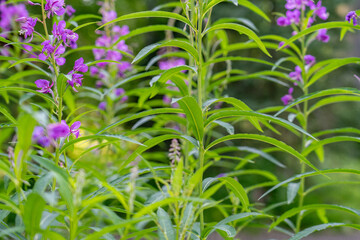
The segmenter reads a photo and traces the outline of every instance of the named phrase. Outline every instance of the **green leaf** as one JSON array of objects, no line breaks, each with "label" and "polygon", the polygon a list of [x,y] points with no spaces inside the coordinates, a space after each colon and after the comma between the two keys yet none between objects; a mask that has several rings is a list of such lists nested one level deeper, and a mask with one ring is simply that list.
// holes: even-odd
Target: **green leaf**
[{"label": "green leaf", "polygon": [[323,90],[306,95],[296,99],[291,103],[275,114],[275,116],[277,116],[285,111],[290,108],[306,101],[308,101],[316,98],[328,96],[333,95],[344,94],[355,95],[359,96],[360,95],[360,91],[358,89],[348,88],[332,88],[334,89],[329,89]]},{"label": "green leaf", "polygon": [[291,217],[303,211],[315,211],[320,209],[333,210],[338,210],[344,212],[345,212],[356,215],[356,216],[360,216],[360,211],[349,207],[337,205],[327,204],[313,204],[309,205],[306,205],[301,207],[293,208],[292,209],[287,211],[280,216],[276,221],[272,223],[269,229],[269,231],[271,230],[282,222]]},{"label": "green leaf", "polygon": [[40,62],[45,64],[49,66],[51,66],[51,64],[49,62],[41,60],[37,58],[23,58],[25,59],[21,59],[17,61],[8,67],[11,68],[17,65],[22,63],[33,62]]},{"label": "green leaf", "polygon": [[245,0],[211,0],[206,6],[204,10],[203,17],[204,17],[207,12],[212,8],[218,4],[226,1],[234,3],[236,6],[241,5],[249,9],[266,20],[266,21],[270,22],[270,20],[268,16],[259,8],[255,5],[249,1]]},{"label": "green leaf", "polygon": [[209,32],[216,30],[222,29],[226,29],[238,31],[240,34],[244,34],[246,35],[251,39],[255,41],[258,46],[264,53],[270,57],[271,57],[270,53],[269,53],[259,37],[250,29],[244,26],[238,24],[230,23],[219,23],[221,24],[217,24],[210,27],[203,32],[203,36],[204,35]]},{"label": "green leaf", "polygon": [[290,183],[288,184],[287,193],[287,202],[288,204],[292,203],[296,196],[300,187],[300,183]]},{"label": "green leaf", "polygon": [[306,164],[315,170],[318,171],[318,169],[308,160],[302,155],[298,152],[288,145],[284,143],[273,138],[256,134],[237,134],[233,135],[229,135],[218,139],[214,141],[207,146],[206,151],[207,151],[214,146],[220,143],[230,140],[242,139],[255,140],[267,143],[273,145],[294,156],[300,160],[302,162]]},{"label": "green leaf", "polygon": [[47,169],[53,173],[57,181],[59,187],[59,191],[62,198],[66,201],[69,211],[72,212],[74,207],[72,189],[69,180],[69,176],[66,171],[58,166],[57,166],[51,161],[43,157],[32,155],[32,159],[34,160],[42,166]]},{"label": "green leaf", "polygon": [[16,125],[17,123],[16,119],[4,108],[1,106],[0,107],[0,113],[1,113],[14,124]]},{"label": "green leaf", "polygon": [[197,102],[194,97],[186,96],[188,97],[181,98],[178,102],[180,106],[184,111],[189,122],[193,129],[194,134],[197,139],[197,140],[202,141],[202,140],[204,136],[204,124],[203,119],[202,112]]},{"label": "green leaf", "polygon": [[140,145],[143,145],[137,141],[125,136],[121,135],[103,134],[96,134],[94,135],[93,135],[81,137],[78,138],[70,141],[61,147],[60,152],[61,153],[67,149],[69,147],[75,144],[76,143],[87,140],[98,139],[116,139],[129,142]]},{"label": "green leaf", "polygon": [[281,49],[300,38],[307,35],[312,33],[321,29],[343,28],[351,28],[355,29],[360,30],[360,26],[354,26],[354,25],[347,22],[329,22],[327,23],[323,23],[317,24],[300,32],[299,32],[294,36],[287,40],[284,45],[280,48],[278,49]]},{"label": "green leaf", "polygon": [[186,18],[178,14],[170,12],[162,11],[142,11],[144,12],[129,13],[131,14],[124,15],[109,22],[103,25],[98,28],[99,29],[111,24],[126,20],[141,18],[151,17],[160,18],[166,18],[175,19],[185,23],[194,29],[193,26],[190,21]]},{"label": "green leaf", "polygon": [[227,134],[233,135],[235,132],[234,127],[230,124],[222,121],[216,120],[213,122],[215,123],[226,129],[226,131],[229,133]]},{"label": "green leaf", "polygon": [[286,184],[293,181],[307,177],[316,176],[331,173],[347,173],[351,174],[360,175],[360,171],[359,170],[351,169],[343,169],[339,168],[337,169],[333,169],[321,170],[303,173],[304,174],[298,174],[286,180],[279,183],[270,189],[262,195],[259,199],[261,199],[273,191]]},{"label": "green leaf", "polygon": [[[228,225],[215,225],[217,226],[212,227],[220,233],[223,232],[225,232],[227,236],[228,237],[232,238],[235,237],[236,233],[236,230],[232,227]],[[220,231],[220,232],[218,231],[219,229]]]},{"label": "green leaf", "polygon": [[24,215],[23,219],[27,233],[31,234],[29,235],[33,237],[34,237],[37,232],[39,232],[40,228],[40,223],[45,206],[45,200],[37,193],[31,193],[28,197],[24,207]]},{"label": "green leaf", "polygon": [[209,117],[208,118],[205,123],[205,127],[206,127],[212,122],[218,119],[230,117],[240,117],[251,118],[249,117],[260,119],[268,120],[278,124],[290,130],[291,131],[296,130],[310,137],[315,140],[318,140],[315,138],[310,134],[298,126],[286,120],[280,118],[265,114],[256,112],[252,112],[236,110],[222,110],[213,114]]},{"label": "green leaf", "polygon": [[142,49],[135,57],[132,63],[136,63],[138,62],[151,53],[155,51],[160,48],[167,47],[175,47],[180,48],[184,50],[190,54],[194,59],[197,63],[199,60],[199,56],[197,51],[189,42],[184,40],[175,39],[173,40],[167,40],[159,43],[155,43],[147,46]]},{"label": "green leaf", "polygon": [[183,184],[183,161],[181,158],[177,163],[176,169],[175,169],[171,183],[172,183],[171,186],[175,196],[178,197],[180,194]]},{"label": "green leaf", "polygon": [[311,77],[309,81],[309,82],[304,86],[308,88],[318,80],[324,76],[341,67],[350,64],[360,64],[360,58],[356,58],[352,57],[354,58],[335,59],[333,59],[334,61],[333,63],[329,64],[317,72]]},{"label": "green leaf", "polygon": [[336,223],[328,223],[326,224],[322,224],[307,228],[296,234],[290,238],[288,239],[291,240],[299,240],[310,235],[311,233],[324,230],[328,228],[341,227],[346,227],[344,226],[350,227],[355,229],[360,230],[360,225],[354,224]]},{"label": "green leaf", "polygon": [[348,102],[359,102],[360,100],[360,96],[343,96],[339,95],[341,96],[333,96],[323,99],[322,99],[315,104],[311,106],[312,107],[308,110],[308,114],[324,106],[335,103]]},{"label": "green leaf", "polygon": [[[238,99],[231,97],[223,97],[225,98],[214,99],[208,100],[208,101],[204,103],[204,108],[208,108],[211,105],[215,103],[224,102],[232,105],[237,108],[241,110],[247,111],[251,111],[253,110],[249,107],[242,101]],[[256,128],[260,131],[263,132],[261,127],[257,119],[255,118],[249,118],[249,120],[253,125]]]},{"label": "green leaf", "polygon": [[176,234],[174,230],[173,225],[170,218],[169,214],[164,210],[162,208],[158,208],[157,215],[161,230],[161,233],[164,234],[166,240],[175,240],[176,238]]},{"label": "green leaf", "polygon": [[25,88],[17,87],[0,87],[0,92],[5,91],[14,91],[27,92],[32,93],[36,95],[41,97],[47,101],[53,103],[51,104],[56,105],[53,99],[47,95],[43,93],[38,92],[34,90]]},{"label": "green leaf", "polygon": [[228,188],[232,190],[232,191],[235,195],[240,201],[245,211],[249,211],[248,208],[250,204],[249,201],[248,197],[245,190],[241,184],[239,182],[232,178],[228,177],[223,177],[219,178],[219,180],[225,183]]}]

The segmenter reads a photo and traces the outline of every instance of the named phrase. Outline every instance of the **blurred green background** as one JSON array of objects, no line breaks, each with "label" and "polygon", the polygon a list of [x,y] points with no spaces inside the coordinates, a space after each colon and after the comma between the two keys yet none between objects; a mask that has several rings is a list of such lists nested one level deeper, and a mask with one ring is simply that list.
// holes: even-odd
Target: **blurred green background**
[{"label": "blurred green background", "polygon": [[[256,79],[253,79],[230,84],[225,94],[241,99],[254,109],[260,109],[268,106],[281,105],[280,98],[287,93],[287,88],[272,82]],[[237,7],[230,3],[225,3],[216,7],[213,12],[213,20],[224,17],[247,18],[254,22],[259,30],[259,35],[278,34],[287,37],[291,36],[291,28],[283,28],[276,25],[274,12],[284,12],[285,0],[255,0],[254,2],[266,13],[271,17],[273,23],[268,23],[258,16],[243,8]],[[345,102],[327,106],[315,112],[310,119],[310,132],[326,129],[346,127],[354,127],[360,129],[360,107],[358,103]],[[314,43],[309,51],[318,61],[336,57],[360,57],[360,33],[348,33],[344,40],[340,41],[340,30],[330,30],[331,41],[326,44],[318,42]],[[358,143],[341,143],[325,147],[326,152],[324,164],[320,164],[320,168],[349,168],[360,169],[360,149]],[[360,209],[360,189],[358,185],[344,187],[340,186],[325,188],[312,194],[307,198],[307,202],[315,202],[340,204]],[[319,81],[310,91],[314,91],[327,88],[342,87],[360,88],[360,82],[355,79],[354,74],[360,75],[360,67],[356,65],[351,65],[342,68]],[[360,0],[324,0],[323,5],[327,7],[330,14],[329,21],[343,21],[348,11],[360,8]],[[118,0],[116,3],[118,16],[133,12],[152,9],[160,4],[168,3],[168,0]],[[133,48],[135,53],[145,46],[164,39],[165,35],[162,31],[132,38],[126,43]],[[99,7],[94,0],[67,0],[66,3],[71,5],[77,10],[76,14],[98,14]],[[264,161],[258,161],[257,164],[263,164],[262,168],[272,169],[280,180],[297,173],[299,168],[296,162],[284,160],[289,167],[284,170],[278,169]],[[91,25],[79,31],[79,46],[93,45],[97,36],[94,32],[96,25]],[[162,19],[140,19],[124,22],[132,29],[151,24],[164,23],[168,20]],[[258,50],[250,50],[234,53],[243,56],[259,57],[274,62],[284,56],[272,50],[273,59],[269,59]],[[259,65],[240,62],[235,62],[232,67],[252,72],[259,70],[272,69]],[[298,138],[286,133],[280,138],[291,145],[299,144]],[[278,195],[271,195],[267,201],[281,202],[287,198],[285,190]],[[82,55],[87,62],[93,60],[92,51],[87,51]],[[231,37],[231,42],[240,41],[237,33],[229,33]],[[94,87],[95,78],[84,82]],[[254,179],[244,178],[241,182],[245,185]],[[314,182],[321,182],[325,179],[320,177],[310,180]],[[295,90],[294,96],[298,97],[301,93]],[[319,165],[317,158],[310,159]],[[340,175],[338,179],[345,180],[344,176]],[[71,62],[78,56],[72,56]],[[207,173],[213,176],[215,172]],[[139,63],[145,65],[146,61]],[[347,217],[337,216],[341,219]],[[281,160],[282,155],[277,157]],[[342,220],[347,223],[347,219]]]}]

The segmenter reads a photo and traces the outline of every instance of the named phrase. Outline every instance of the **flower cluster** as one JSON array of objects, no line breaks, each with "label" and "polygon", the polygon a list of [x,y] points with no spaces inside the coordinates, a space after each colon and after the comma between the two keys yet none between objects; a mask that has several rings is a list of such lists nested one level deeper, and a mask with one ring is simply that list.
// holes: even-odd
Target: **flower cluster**
[{"label": "flower cluster", "polygon": [[350,23],[354,23],[353,24],[355,27],[358,23],[359,17],[355,11],[351,11],[346,15],[345,20]]},{"label": "flower cluster", "polygon": [[46,147],[50,146],[51,142],[54,141],[58,140],[60,138],[66,138],[73,134],[76,138],[78,138],[80,133],[79,129],[81,125],[81,124],[80,120],[75,122],[69,127],[63,119],[60,123],[56,123],[50,124],[46,127],[46,129],[40,126],[36,126],[33,132],[32,139],[35,143],[41,146]]},{"label": "flower cluster", "polygon": [[67,82],[72,87],[75,92],[77,92],[77,89],[74,87],[78,87],[82,86],[83,74],[81,74],[78,72],[85,73],[88,71],[88,67],[85,63],[84,65],[84,59],[82,58],[77,59],[75,62],[73,70],[68,73],[69,78]]},{"label": "flower cluster", "polygon": [[[100,36],[96,40],[95,44],[97,48],[92,51],[96,60],[104,60],[104,62],[100,62],[96,64],[96,67],[91,67],[90,71],[91,75],[96,76],[100,78],[102,82],[106,81],[107,75],[105,69],[108,66],[113,66],[116,68],[117,74],[120,78],[125,76],[125,72],[131,70],[132,67],[130,62],[126,61],[122,61],[123,57],[122,52],[131,53],[130,49],[126,44],[124,40],[119,41],[119,38],[129,33],[129,27],[125,25],[121,27],[116,25],[111,27],[111,31],[96,31]],[[116,12],[109,6],[105,3],[101,3],[100,13],[102,14],[102,23],[105,23],[115,19],[117,16]],[[115,61],[113,62],[106,62],[105,60]],[[96,85],[100,86],[103,85],[99,83]]]},{"label": "flower cluster", "polygon": [[0,27],[1,31],[0,32],[0,36],[6,38],[12,29],[14,25],[14,21],[17,19],[21,18],[25,18],[25,19],[29,17],[29,15],[24,4],[10,5],[12,4],[6,4],[5,1],[1,1],[0,4]]},{"label": "flower cluster", "polygon": [[280,26],[287,26],[292,24],[299,25],[301,21],[301,11],[305,11],[307,7],[314,12],[313,13],[313,14],[309,19],[307,27],[310,27],[312,24],[316,19],[316,17],[318,17],[323,20],[327,20],[329,16],[329,12],[328,14],[327,11],[326,7],[322,6],[322,2],[321,0],[317,2],[317,4],[314,3],[313,0],[287,0],[287,4],[286,2],[285,7],[287,9],[286,16],[279,17],[277,20],[277,24]]},{"label": "flower cluster", "polygon": [[[320,0],[315,4],[313,0],[287,0],[285,7],[287,11],[285,16],[282,16],[277,19],[277,24],[280,26],[298,25],[307,24],[306,27],[310,27],[315,21],[317,17],[323,20],[327,20],[329,16],[326,7],[322,6],[322,1]],[[316,39],[323,42],[327,43],[331,37],[327,33],[327,29],[322,29],[318,31]],[[305,19],[301,18],[306,14],[301,14],[307,10],[313,11],[311,16],[308,19],[306,24]],[[285,43],[281,41],[279,47],[282,47]],[[297,34],[296,30],[293,34]]]}]

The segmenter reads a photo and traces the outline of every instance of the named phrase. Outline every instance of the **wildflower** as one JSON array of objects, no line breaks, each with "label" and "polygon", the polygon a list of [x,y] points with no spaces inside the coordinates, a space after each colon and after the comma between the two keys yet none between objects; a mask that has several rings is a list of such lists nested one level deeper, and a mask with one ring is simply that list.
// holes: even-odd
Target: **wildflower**
[{"label": "wildflower", "polygon": [[186,64],[185,59],[181,58],[170,58],[170,59],[159,61],[158,65],[161,70],[167,70],[175,67],[184,65]]},{"label": "wildflower", "polygon": [[70,128],[69,127],[63,119],[61,122],[62,123],[58,123],[50,124],[48,125],[47,130],[48,134],[51,139],[56,140],[60,138],[69,136],[70,132]]},{"label": "wildflower", "polygon": [[65,11],[65,12],[69,17],[73,15],[76,11],[71,5],[67,5]]},{"label": "wildflower", "polygon": [[130,31],[129,32],[129,27],[126,25],[125,25],[121,27],[119,26],[114,26],[112,31],[115,33],[120,35],[121,36],[127,35]]},{"label": "wildflower", "polygon": [[88,67],[85,63],[84,65],[84,60],[81,56],[81,58],[77,59],[75,62],[73,70],[75,72],[82,72],[84,73],[88,71]]},{"label": "wildflower", "polygon": [[53,94],[53,93],[52,89],[51,89],[54,84],[54,82],[53,84],[52,82],[50,86],[50,82],[44,79],[39,79],[35,81],[36,86],[41,89],[36,91],[39,91],[37,92],[45,93],[49,93]]},{"label": "wildflower", "polygon": [[45,11],[48,11],[47,16],[49,19],[51,15],[52,17],[54,14],[60,16],[64,14],[65,13],[65,9],[64,7],[65,5],[64,0],[47,0],[47,3],[45,5]]},{"label": "wildflower", "polygon": [[290,25],[290,20],[289,22],[288,18],[284,17],[279,17],[277,20],[277,25],[282,26],[286,26]]},{"label": "wildflower", "polygon": [[163,103],[166,105],[170,105],[171,103],[171,98],[169,96],[165,95],[163,97]]},{"label": "wildflower", "polygon": [[102,81],[98,80],[97,82],[96,80],[95,87],[97,88],[101,88],[104,84]]},{"label": "wildflower", "polygon": [[76,88],[74,87],[78,87],[82,86],[83,75],[81,74],[75,73],[71,73],[71,72],[67,75],[71,75],[71,79],[69,79],[67,80],[68,84],[72,87],[75,92],[78,92]]},{"label": "wildflower", "polygon": [[57,64],[60,66],[64,65],[66,61],[66,59],[62,57],[59,56],[65,52],[65,47],[61,44],[60,44],[55,51],[54,56],[54,58]]},{"label": "wildflower", "polygon": [[[55,47],[52,45],[50,40],[47,40],[40,44],[43,46],[42,53],[39,54],[38,58],[41,60],[45,61],[50,55],[51,54],[55,51]],[[47,56],[44,54],[47,53]]]},{"label": "wildflower", "polygon": [[93,66],[91,67],[90,68],[90,72],[91,76],[94,76],[98,74],[99,73],[99,69]]},{"label": "wildflower", "polygon": [[110,11],[106,11],[102,10],[101,12],[103,16],[102,20],[104,24],[105,23],[109,22],[111,21],[115,19],[116,19],[117,15],[116,11],[112,10]]},{"label": "wildflower", "polygon": [[215,177],[218,178],[226,177],[228,175],[226,173],[223,173],[219,174]]},{"label": "wildflower", "polygon": [[66,22],[63,20],[58,23],[59,24],[54,23],[52,33],[53,33],[53,37],[56,39],[61,39],[64,32],[66,26]]},{"label": "wildflower", "polygon": [[77,44],[76,43],[79,37],[78,34],[69,29],[65,29],[62,34],[62,39],[65,45],[70,47],[72,48],[76,48],[77,46]]},{"label": "wildflower", "polygon": [[327,33],[327,29],[320,29],[318,32],[318,36],[317,34],[316,39],[325,43],[329,42],[330,38],[329,34],[328,36]]},{"label": "wildflower", "polygon": [[7,37],[9,31],[11,31],[13,27],[14,26],[13,21],[20,18],[21,19],[30,17],[29,16],[29,15],[24,4],[11,5],[7,4],[6,4],[2,1],[0,1],[0,25],[1,31],[0,36],[5,37]]},{"label": "wildflower", "polygon": [[281,101],[285,104],[283,105],[288,105],[289,103],[289,102],[293,101],[293,97],[292,94],[294,89],[292,88],[290,88],[288,92],[288,94],[287,94],[281,98]]},{"label": "wildflower", "polygon": [[295,71],[290,73],[289,76],[290,78],[299,82],[302,82],[302,68],[301,70],[300,66],[296,66],[295,69]]},{"label": "wildflower", "polygon": [[45,132],[44,128],[40,126],[36,126],[34,129],[32,137],[32,140],[39,145],[43,147],[47,147],[50,146],[50,140],[46,135],[45,137]]},{"label": "wildflower", "polygon": [[33,36],[34,28],[37,22],[37,18],[23,17],[21,19],[20,17],[17,21],[21,22],[21,29],[19,33],[22,35],[23,34],[26,39],[29,36],[31,36],[30,42],[32,40]]},{"label": "wildflower", "polygon": [[289,48],[289,46],[288,45],[284,46],[284,44],[286,43],[283,41],[282,40],[279,44],[278,48],[284,47],[284,48]]},{"label": "wildflower", "polygon": [[346,22],[347,20],[350,24],[352,22],[354,26],[356,26],[358,22],[358,19],[357,21],[358,16],[355,11],[350,11],[346,16],[345,20],[346,18]]},{"label": "wildflower", "polygon": [[75,137],[78,138],[80,133],[79,129],[81,125],[81,122],[79,121],[77,121],[73,123],[70,128],[70,134],[74,134]]},{"label": "wildflower", "polygon": [[316,58],[314,56],[310,55],[305,55],[304,60],[306,64],[307,65],[311,66],[316,62]]},{"label": "wildflower", "polygon": [[320,5],[322,4],[321,0],[320,0],[315,7],[316,8],[312,8],[312,10],[316,10],[314,11],[314,15],[317,15],[320,19],[325,20],[327,20],[329,16],[329,12],[328,14],[327,11],[326,7]]},{"label": "wildflower", "polygon": [[286,16],[289,22],[292,23],[299,24],[300,20],[301,13],[300,10],[296,9],[292,11],[287,11],[286,14]]},{"label": "wildflower", "polygon": [[99,109],[105,111],[106,109],[106,102],[100,102],[100,104],[98,106]]}]

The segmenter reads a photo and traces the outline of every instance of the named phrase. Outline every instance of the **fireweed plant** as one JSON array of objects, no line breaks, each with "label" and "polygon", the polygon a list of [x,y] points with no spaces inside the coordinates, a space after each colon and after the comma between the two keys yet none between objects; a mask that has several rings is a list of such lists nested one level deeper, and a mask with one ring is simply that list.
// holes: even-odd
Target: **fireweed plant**
[{"label": "fireweed plant", "polygon": [[[76,10],[63,0],[38,0],[34,1],[1,1],[1,70],[7,68],[5,79],[0,80],[0,93],[6,104],[0,104],[1,120],[0,138],[4,152],[0,153],[1,192],[0,197],[0,238],[5,239],[208,239],[215,231],[225,239],[232,239],[247,226],[282,232],[293,240],[303,238],[314,232],[335,227],[346,227],[360,230],[360,225],[350,221],[342,222],[327,214],[330,209],[359,218],[360,211],[340,204],[308,203],[304,198],[318,189],[339,184],[356,185],[359,181],[332,181],[331,176],[340,174],[360,176],[360,170],[340,168],[322,170],[318,161],[326,162],[325,145],[341,142],[360,142],[358,129],[352,128],[323,129],[309,133],[309,118],[314,111],[333,103],[359,101],[360,90],[350,88],[335,88],[313,92],[311,87],[325,76],[345,65],[359,62],[360,58],[331,59],[320,61],[312,54],[311,44],[318,40],[324,44],[331,41],[328,29],[341,28],[341,40],[348,31],[358,30],[359,11],[352,11],[341,22],[326,22],[329,16],[326,8],[321,1],[300,0],[284,0],[286,14],[277,13],[276,24],[293,30],[289,39],[277,35],[257,36],[255,26],[250,20],[226,18],[212,21],[213,8],[224,2],[252,11],[266,21],[270,21],[269,17],[249,0],[186,0],[164,4],[152,10],[119,16],[115,9],[115,1],[108,0],[98,3],[101,16],[89,14],[75,16]],[[254,111],[246,104],[246,100],[224,95],[230,83],[252,79],[268,80],[287,87],[282,98],[277,100],[280,105]],[[128,43],[132,37],[145,35],[152,32],[165,32],[165,40],[146,46],[136,53]],[[298,174],[282,181],[267,168],[256,163],[261,159],[281,170],[289,160],[300,164],[299,169],[291,169]],[[140,18],[168,18],[167,24],[151,25],[131,30],[122,21]],[[76,31],[95,25],[97,39],[92,46],[78,46],[78,40],[84,38]],[[261,65],[263,70],[251,73],[234,67],[237,61]],[[280,140],[280,127],[293,134],[300,144],[291,146]],[[272,205],[267,198],[285,187],[287,199]],[[249,41],[230,43],[229,32],[245,35]],[[259,58],[243,57],[237,53],[251,49],[258,49]],[[308,177],[320,176],[324,182],[309,187]],[[316,213],[319,221],[305,224],[306,216]],[[93,59],[76,56],[85,51],[92,51]],[[283,55],[279,60],[273,60],[270,53]],[[32,82],[23,79],[36,76]],[[31,8],[34,15],[28,13],[26,8]],[[255,190],[263,193],[260,199]],[[223,173],[216,171],[220,166]]]}]

